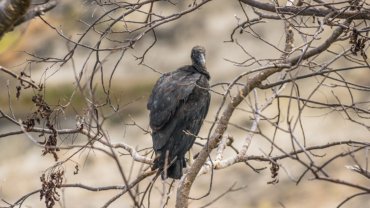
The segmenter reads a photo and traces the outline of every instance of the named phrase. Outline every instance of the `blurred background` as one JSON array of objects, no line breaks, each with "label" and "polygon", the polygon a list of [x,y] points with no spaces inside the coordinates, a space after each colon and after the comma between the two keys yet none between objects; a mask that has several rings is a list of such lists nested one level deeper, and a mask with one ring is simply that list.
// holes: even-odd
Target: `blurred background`
[{"label": "blurred background", "polygon": [[[230,81],[250,68],[237,66],[229,60],[241,62],[249,58],[235,42],[229,42],[231,33],[244,16],[238,1],[212,1],[192,13],[165,25],[156,31],[157,42],[145,56],[144,65],[137,59],[154,40],[150,35],[125,54],[114,75],[112,85],[112,93],[122,108],[104,124],[112,142],[125,142],[139,149],[151,147],[151,137],[134,125],[129,125],[134,122],[148,130],[148,113],[146,103],[155,82],[161,75],[154,70],[164,73],[190,63],[190,49],[196,45],[203,45],[207,51],[207,67],[211,75],[211,84]],[[266,184],[272,179],[268,164],[255,162],[250,163],[257,168],[268,167],[258,174],[243,163],[234,165],[226,169],[214,171],[214,177],[210,196],[200,200],[191,201],[190,207],[200,207],[215,199],[235,184],[234,188],[245,187],[244,189],[227,194],[209,207],[224,207],[229,206],[247,208],[300,207],[304,208],[319,207],[336,207],[343,199],[359,191],[345,186],[312,180],[310,174],[297,185],[291,178],[297,179],[305,169],[293,161],[288,159],[280,162],[287,169],[279,171],[279,184]],[[71,64],[52,63],[52,58],[41,63],[27,61],[39,59],[28,54],[44,57],[64,57],[70,46],[59,34],[40,19],[35,18],[7,34],[0,42],[0,65],[18,73],[27,70],[35,81],[46,83],[45,100],[52,106],[67,103],[75,87],[75,69],[82,69],[89,54],[88,50],[78,48]],[[0,207],[6,206],[6,201],[12,203],[24,195],[41,187],[40,175],[56,163],[51,155],[41,156],[42,151],[23,134],[0,138],[0,200]],[[322,110],[307,109],[302,116],[308,145],[324,144],[329,142],[353,139],[359,141],[369,141],[369,130],[347,120],[339,113]],[[114,161],[99,151],[85,150],[74,157],[72,161],[65,164],[65,183],[80,183],[91,186],[123,185]],[[57,7],[42,17],[68,38],[72,35],[74,40],[84,28],[83,21],[90,22],[95,18],[99,8],[95,1],[79,1],[65,0],[59,2]],[[0,108],[7,113],[13,112],[16,118],[24,120],[36,109],[31,100],[35,92],[30,89],[22,90],[20,98],[15,99],[15,93],[18,82],[4,73],[0,73]],[[61,201],[64,207],[100,207],[118,192],[114,191],[100,192],[92,192],[76,188],[63,190]],[[269,59],[280,58],[279,54],[268,45],[246,34],[236,34],[237,41],[245,47],[251,55],[259,59]],[[262,38],[271,42],[280,48],[284,48],[284,26],[282,22],[274,21],[266,22],[253,28]],[[71,106],[61,113],[57,122],[60,128],[76,128],[76,117],[83,114],[86,101],[77,94],[71,101]],[[335,161],[328,169],[337,177],[369,187],[369,180],[348,170],[344,166],[355,164],[349,157]],[[206,137],[222,97],[212,93],[211,107],[200,135]],[[207,193],[210,183],[210,174],[199,176],[192,190],[191,197],[198,197]],[[265,140],[256,136],[247,152],[251,155],[263,155],[268,153],[270,146]],[[369,85],[370,71],[352,72],[347,74],[348,78],[364,85]],[[250,128],[251,115],[247,113],[236,113],[231,121],[245,128]],[[370,196],[364,195],[349,202],[344,207],[361,208],[370,206]],[[231,125],[227,131],[235,140],[235,144],[241,144],[247,133]],[[133,162],[129,157],[122,156],[122,163],[128,175],[131,166],[135,166],[129,179],[135,178],[135,173],[141,165]],[[309,94],[317,82],[312,80],[300,81],[302,97]],[[23,207],[44,207],[37,193],[24,202]],[[78,144],[84,137],[60,135],[59,144],[68,143]],[[0,118],[0,134],[20,129]],[[289,150],[291,141],[286,134],[277,135],[277,143]],[[130,207],[131,202],[127,195],[114,202],[111,207]],[[106,54],[111,56],[105,64],[108,75],[120,54]],[[153,189],[152,207],[159,207],[160,189]],[[333,99],[330,95],[330,91],[323,90],[314,97],[320,100]],[[68,158],[74,151],[64,150],[57,154],[61,160]],[[270,125],[261,123],[261,127],[268,134],[274,131]],[[332,148],[334,152],[316,151],[318,155],[332,156],[338,148]],[[163,14],[176,8],[163,3]],[[333,50],[340,51],[342,46],[347,47],[346,42],[333,46]],[[174,188],[168,207],[172,207],[176,194]],[[369,101],[369,94],[357,95],[364,101]],[[87,43],[97,41],[95,36],[83,40]],[[73,174],[75,164],[79,164],[79,174]],[[268,93],[260,91],[261,100],[268,97]],[[272,115],[277,111],[272,107],[265,115]],[[349,65],[344,61],[337,61],[338,66]],[[151,178],[147,178],[141,188],[144,189]],[[186,8],[190,1],[185,1],[180,8]],[[228,149],[224,155],[229,156],[234,154]],[[192,151],[195,153],[201,149],[195,146]],[[86,68],[92,67],[91,63],[87,63]],[[286,107],[287,103],[282,101],[281,105]],[[139,15],[130,18],[143,18]],[[221,87],[215,91],[223,92]],[[338,149],[350,148],[342,146]],[[365,158],[365,154],[358,157]]]}]

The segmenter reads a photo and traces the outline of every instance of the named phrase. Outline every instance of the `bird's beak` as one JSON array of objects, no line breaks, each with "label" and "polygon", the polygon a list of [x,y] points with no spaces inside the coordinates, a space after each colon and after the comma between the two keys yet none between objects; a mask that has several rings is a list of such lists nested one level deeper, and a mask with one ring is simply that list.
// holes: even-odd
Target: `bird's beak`
[{"label": "bird's beak", "polygon": [[200,54],[200,61],[202,66],[205,67],[206,65],[205,55],[204,54]]}]

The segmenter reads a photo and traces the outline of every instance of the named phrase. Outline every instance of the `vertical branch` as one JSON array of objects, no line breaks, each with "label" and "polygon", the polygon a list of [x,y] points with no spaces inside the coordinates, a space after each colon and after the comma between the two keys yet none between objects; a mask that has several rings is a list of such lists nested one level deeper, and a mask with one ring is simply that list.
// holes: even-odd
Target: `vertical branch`
[{"label": "vertical branch", "polygon": [[258,98],[256,89],[253,90],[255,97],[255,105],[254,116],[254,120],[251,127],[251,133],[248,133],[244,140],[244,142],[241,148],[237,157],[240,158],[245,158],[247,155],[247,151],[252,141],[252,140],[254,133],[257,129],[258,125],[260,121],[260,115],[261,111],[257,103]]}]

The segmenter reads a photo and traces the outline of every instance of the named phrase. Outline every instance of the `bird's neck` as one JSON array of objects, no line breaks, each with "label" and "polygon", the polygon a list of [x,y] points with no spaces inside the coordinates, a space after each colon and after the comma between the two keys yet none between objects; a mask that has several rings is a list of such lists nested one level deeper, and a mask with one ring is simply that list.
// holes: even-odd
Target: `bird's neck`
[{"label": "bird's neck", "polygon": [[192,66],[195,68],[196,71],[206,76],[209,81],[210,77],[210,76],[205,66],[206,65],[200,64],[198,64],[196,63],[194,61]]}]

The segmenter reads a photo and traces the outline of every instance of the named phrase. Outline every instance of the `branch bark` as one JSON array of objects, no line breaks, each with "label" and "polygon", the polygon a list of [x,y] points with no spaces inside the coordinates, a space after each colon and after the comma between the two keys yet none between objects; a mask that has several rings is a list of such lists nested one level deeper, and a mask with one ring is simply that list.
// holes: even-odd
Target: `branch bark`
[{"label": "branch bark", "polygon": [[57,0],[51,0],[44,4],[36,6],[29,10],[31,0],[2,0],[0,3],[0,39],[7,32],[11,31],[15,27],[27,21],[28,21],[37,16],[39,16],[52,9],[57,5]]},{"label": "branch bark", "polygon": [[55,7],[56,7],[58,2],[55,0],[50,0],[50,1],[44,4],[34,7],[30,10],[24,15],[20,18],[14,23],[14,27],[19,25],[36,17],[44,14],[49,11]]},{"label": "branch bark", "polygon": [[26,13],[30,5],[30,0],[4,0],[0,2],[0,39],[6,32],[10,31],[13,27],[14,22]]},{"label": "branch bark", "polygon": [[[235,109],[252,90],[259,87],[262,81],[266,80],[270,76],[285,69],[293,66],[301,60],[307,59],[324,51],[329,48],[332,43],[336,41],[338,37],[342,34],[344,30],[344,26],[338,26],[334,31],[330,37],[326,39],[326,41],[317,47],[307,51],[300,55],[288,59],[288,63],[284,64],[277,64],[270,66],[266,67],[261,71],[253,77],[246,80],[248,80],[246,84],[237,96],[233,98],[224,110],[216,129],[209,139],[208,143],[202,149],[193,164],[190,168],[188,173],[183,177],[179,186],[177,192],[176,208],[184,208],[188,207],[188,200],[191,187],[194,181],[200,170],[205,163],[211,151],[216,148],[228,126],[228,123]],[[345,24],[349,24],[349,21],[346,21]]]},{"label": "branch bark", "polygon": [[353,11],[342,12],[338,10],[334,11],[331,9],[315,8],[311,6],[300,6],[302,7],[292,6],[277,7],[273,4],[269,3],[262,3],[261,1],[249,0],[239,0],[242,2],[252,7],[260,9],[265,11],[290,15],[309,16],[324,17],[328,15],[335,15],[336,18],[342,19],[346,19],[350,18],[354,20],[358,19],[362,19],[362,20],[366,19],[369,20],[370,18],[370,12],[368,9],[364,9],[361,11]]}]

